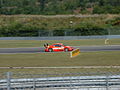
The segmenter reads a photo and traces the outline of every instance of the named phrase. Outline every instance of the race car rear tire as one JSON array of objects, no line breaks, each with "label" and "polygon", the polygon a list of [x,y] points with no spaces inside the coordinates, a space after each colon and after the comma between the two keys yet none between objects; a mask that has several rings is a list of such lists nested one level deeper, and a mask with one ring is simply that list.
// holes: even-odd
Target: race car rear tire
[{"label": "race car rear tire", "polygon": [[64,51],[67,52],[70,50],[67,48],[65,48]]},{"label": "race car rear tire", "polygon": [[50,52],[53,52],[53,49],[51,48],[47,50]]}]

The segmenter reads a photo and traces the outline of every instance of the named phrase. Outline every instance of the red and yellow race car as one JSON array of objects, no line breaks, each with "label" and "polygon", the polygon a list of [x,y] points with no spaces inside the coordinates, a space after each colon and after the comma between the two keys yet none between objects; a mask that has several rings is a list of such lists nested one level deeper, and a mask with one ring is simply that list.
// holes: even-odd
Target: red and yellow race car
[{"label": "red and yellow race car", "polygon": [[45,51],[46,52],[50,52],[57,51],[55,52],[59,51],[63,51],[67,52],[68,51],[72,51],[74,48],[70,46],[66,46],[61,43],[56,43],[51,45],[45,44],[44,43]]}]

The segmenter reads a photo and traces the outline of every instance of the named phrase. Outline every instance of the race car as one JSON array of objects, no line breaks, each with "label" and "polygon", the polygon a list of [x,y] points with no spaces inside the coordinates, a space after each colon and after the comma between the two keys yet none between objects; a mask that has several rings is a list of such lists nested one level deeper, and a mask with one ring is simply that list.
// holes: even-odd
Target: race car
[{"label": "race car", "polygon": [[56,43],[51,45],[45,44],[44,43],[45,51],[46,52],[54,52],[63,51],[67,52],[68,51],[72,51],[74,48],[70,46],[66,46],[61,43]]}]

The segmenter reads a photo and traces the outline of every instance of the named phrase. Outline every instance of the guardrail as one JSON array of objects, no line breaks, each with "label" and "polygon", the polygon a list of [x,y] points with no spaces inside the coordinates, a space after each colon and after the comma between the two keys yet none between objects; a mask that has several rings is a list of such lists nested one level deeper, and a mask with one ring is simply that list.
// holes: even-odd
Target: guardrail
[{"label": "guardrail", "polygon": [[51,90],[58,89],[64,89],[68,90],[71,89],[75,88],[74,89],[86,90],[90,89],[88,90],[93,90],[94,87],[94,90],[100,90],[98,89],[107,90],[119,90],[120,86],[120,75],[101,75],[85,76],[80,76],[77,74],[74,76],[70,76],[58,77],[55,75],[57,77],[44,77],[44,78],[40,76],[42,78],[20,78],[12,79],[12,75],[11,73],[7,73],[7,79],[1,79],[0,82],[0,90],[4,90],[5,89],[10,90],[29,89],[27,90],[31,89],[35,90],[36,89],[40,90],[38,89],[53,89]]},{"label": "guardrail", "polygon": [[102,36],[58,36],[44,37],[0,37],[0,40],[73,40],[86,39],[104,39],[109,38],[113,39],[116,38],[120,38],[120,35],[104,35]]}]

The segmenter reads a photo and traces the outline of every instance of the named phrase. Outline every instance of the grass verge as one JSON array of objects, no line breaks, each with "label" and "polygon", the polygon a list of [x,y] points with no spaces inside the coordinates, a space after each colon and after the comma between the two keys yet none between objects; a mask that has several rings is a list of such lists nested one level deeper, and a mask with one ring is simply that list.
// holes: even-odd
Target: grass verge
[{"label": "grass verge", "polygon": [[[43,46],[44,43],[50,43],[48,44],[58,43],[62,43],[66,45],[75,46],[79,46],[84,45],[82,46],[87,45],[105,45],[105,39],[83,39],[79,40],[0,40],[0,48],[10,48],[25,47],[39,47]],[[120,45],[120,39],[110,39],[109,42],[110,45]]]},{"label": "grass verge", "polygon": [[[106,51],[102,52],[104,51],[100,52],[83,52],[79,55],[77,57],[71,58],[70,59],[69,53],[63,53],[65,52],[59,53],[43,53],[25,54],[6,54],[0,55],[0,67],[54,67],[71,66],[120,66],[120,51]],[[73,69],[24,69],[20,68],[22,69],[0,69],[0,73],[3,73],[11,71],[14,72],[33,73],[31,74],[40,73],[40,74],[47,73],[66,73],[85,72],[101,72],[101,70],[107,72],[116,72],[120,71],[120,69],[112,69],[114,68],[108,69],[103,69],[105,68],[99,69],[78,69],[80,68],[76,69],[72,68]]]}]

